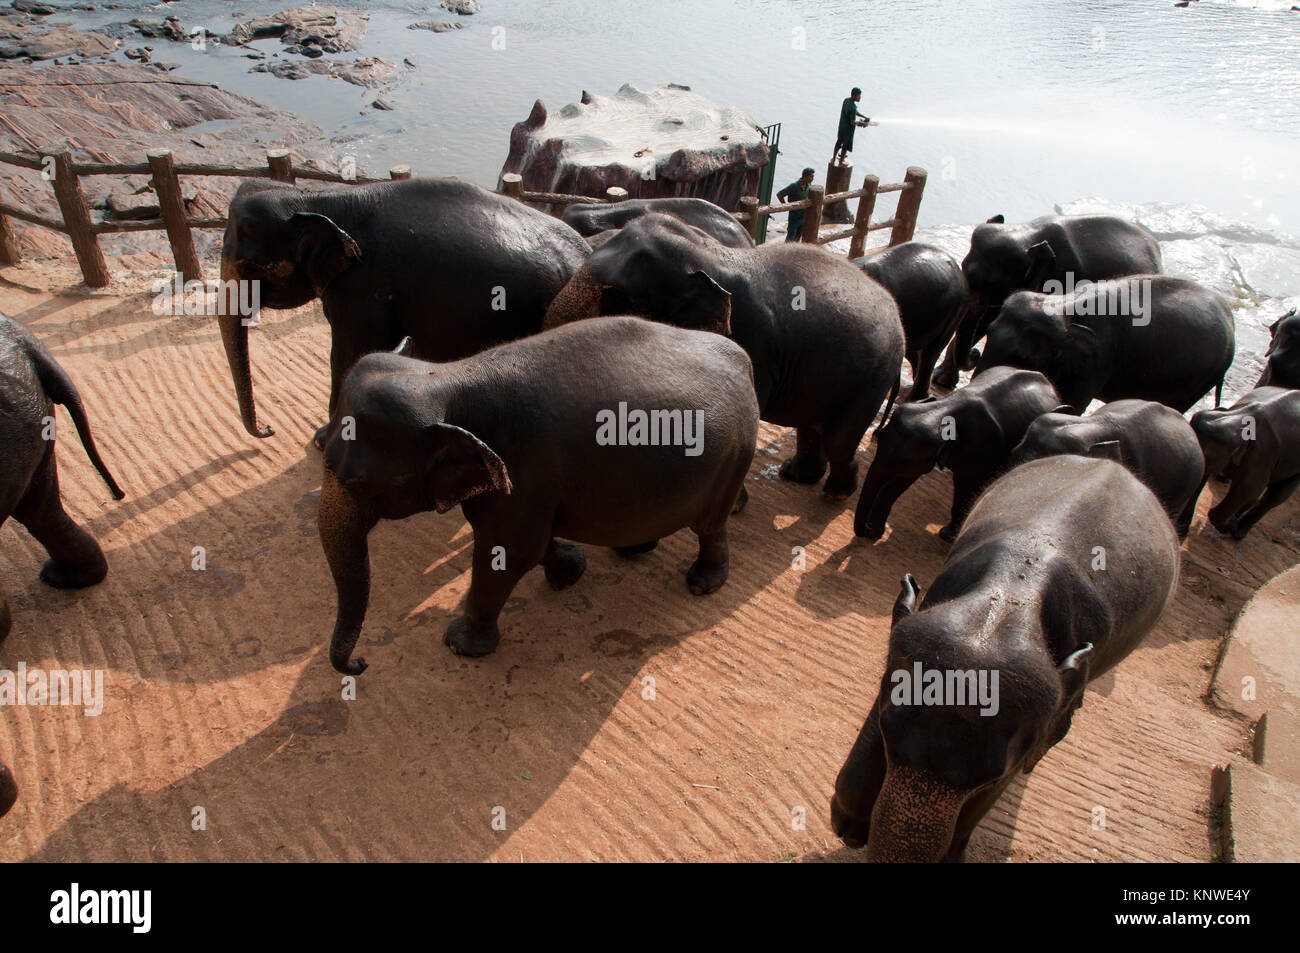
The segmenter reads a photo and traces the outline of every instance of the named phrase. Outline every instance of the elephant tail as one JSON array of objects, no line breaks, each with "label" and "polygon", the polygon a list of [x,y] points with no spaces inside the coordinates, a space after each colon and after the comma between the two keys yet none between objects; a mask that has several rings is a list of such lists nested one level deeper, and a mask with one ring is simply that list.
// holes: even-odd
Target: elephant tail
[{"label": "elephant tail", "polygon": [[36,368],[39,380],[48,397],[54,402],[64,406],[72,418],[88,457],[113,495],[114,499],[120,500],[125,496],[98,453],[79,393],[71,379],[43,346],[33,339],[34,346],[29,347],[29,354]]},{"label": "elephant tail", "polygon": [[876,433],[885,426],[889,418],[901,388],[901,365],[899,371],[888,395],[886,405],[879,424],[876,429]]},{"label": "elephant tail", "polygon": [[1218,409],[1222,407],[1222,402],[1221,398],[1225,377],[1221,377],[1215,388],[1215,408]]}]

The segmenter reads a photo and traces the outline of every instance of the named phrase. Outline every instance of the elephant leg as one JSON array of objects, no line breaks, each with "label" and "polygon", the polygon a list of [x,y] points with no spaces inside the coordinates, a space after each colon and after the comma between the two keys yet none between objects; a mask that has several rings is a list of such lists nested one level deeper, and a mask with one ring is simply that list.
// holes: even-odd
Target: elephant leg
[{"label": "elephant leg", "polygon": [[787,460],[780,468],[779,475],[784,479],[803,484],[813,484],[818,482],[826,471],[827,461],[822,449],[822,435],[816,428],[811,426],[802,426],[797,429],[797,448],[795,456]]},{"label": "elephant leg", "polygon": [[696,560],[687,572],[687,583],[692,593],[698,595],[710,594],[719,589],[726,581],[729,571],[729,561],[725,521],[716,529],[699,532],[699,552]]},{"label": "elephant leg", "polygon": [[746,488],[742,484],[737,499],[731,511],[732,515],[740,514],[748,503],[749,495]]},{"label": "elephant leg", "polygon": [[385,339],[372,333],[363,335],[356,328],[335,326],[331,322],[330,391],[328,409],[328,421],[314,433],[313,444],[322,450],[334,420],[343,380],[356,361],[369,352],[385,349],[389,344]]},{"label": "elephant leg", "polygon": [[958,380],[958,370],[955,357],[957,345],[955,339],[949,345],[942,361],[937,371],[933,373],[932,380],[934,385],[950,390],[956,387]]},{"label": "elephant leg", "polygon": [[66,514],[61,503],[53,442],[30,482],[26,493],[15,507],[13,515],[49,553],[50,557],[40,573],[41,580],[56,588],[84,588],[101,582],[107,574],[107,564],[101,548],[94,538]]},{"label": "elephant leg", "polygon": [[[576,583],[586,570],[587,562],[580,548],[573,544],[552,538],[542,559],[545,576],[552,589],[560,591]],[[655,541],[642,551],[648,551],[658,545]]]},{"label": "elephant leg", "polygon": [[[476,657],[487,655],[496,650],[500,637],[498,621],[500,612],[519,580],[552,550],[548,527],[511,544],[487,532],[481,533],[476,526],[470,589],[466,599],[464,614],[450,623],[443,640],[456,654]],[[498,546],[505,550],[505,560],[501,568],[494,568],[494,562],[499,562]],[[563,561],[565,557],[557,555],[555,562]]]},{"label": "elephant leg", "polygon": [[934,367],[943,348],[942,343],[935,342],[930,344],[919,353],[917,361],[913,363],[913,382],[906,399],[909,403],[929,396]]},{"label": "elephant leg", "polygon": [[1195,516],[1198,501],[1209,479],[1208,475],[1203,475],[1202,479],[1175,521],[1175,526],[1180,539],[1185,539],[1189,532],[1191,523]]},{"label": "elephant leg", "polygon": [[1300,487],[1300,475],[1270,484],[1261,498],[1241,516],[1237,518],[1232,528],[1232,536],[1237,539],[1242,539],[1257,522],[1272,509],[1284,502]]},{"label": "elephant leg", "polygon": [[1245,515],[1247,511],[1257,503],[1268,487],[1267,474],[1245,473],[1239,472],[1234,477],[1225,496],[1208,514],[1214,528],[1224,535],[1233,535],[1238,520]]},{"label": "elephant leg", "polygon": [[967,472],[958,473],[953,471],[954,491],[950,522],[940,530],[939,537],[947,542],[954,542],[966,517],[991,474],[981,472],[974,474]]}]

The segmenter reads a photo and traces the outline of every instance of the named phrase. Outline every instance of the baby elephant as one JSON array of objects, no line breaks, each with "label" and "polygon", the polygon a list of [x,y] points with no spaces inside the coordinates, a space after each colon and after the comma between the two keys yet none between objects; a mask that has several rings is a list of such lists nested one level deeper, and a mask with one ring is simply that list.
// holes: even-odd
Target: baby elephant
[{"label": "baby elephant", "polygon": [[906,242],[852,262],[867,275],[886,289],[897,302],[905,337],[905,355],[911,367],[913,383],[906,400],[914,401],[929,395],[931,378],[936,362],[969,309],[969,294],[960,264],[949,254],[936,247],[917,242]]},{"label": "baby elephant", "polygon": [[[99,544],[64,512],[60,498],[55,452],[53,404],[64,404],[79,433],[84,449],[116,500],[124,495],[99,457],[77,388],[39,340],[20,324],[0,314],[0,445],[5,449],[0,461],[0,526],[12,514],[51,555],[40,573],[41,580],[57,588],[84,588],[104,580],[108,567]],[[0,595],[0,642],[12,627],[7,601]]]},{"label": "baby elephant", "polygon": [[1193,417],[1191,425],[1199,440],[1206,461],[1206,476],[1219,475],[1231,482],[1227,495],[1209,512],[1210,523],[1221,533],[1241,540],[1263,516],[1291,496],[1300,484],[1300,390],[1268,386],[1251,390],[1229,408],[1202,411]]},{"label": "baby elephant", "polygon": [[876,433],[877,448],[858,501],[854,521],[855,534],[875,541],[883,535],[890,510],[899,497],[916,481],[936,467],[952,470],[954,489],[950,522],[939,531],[941,539],[953,541],[971,505],[984,487],[1005,468],[1011,452],[1035,418],[1056,408],[1060,403],[1050,382],[1041,373],[999,366],[946,396],[899,405],[888,423]]},{"label": "baby elephant", "polygon": [[885,673],[872,709],[836,781],[831,810],[833,831],[851,847],[866,846],[872,861],[960,861],[975,827],[1018,773],[1027,773],[1068,731],[1087,684],[1128,656],[1156,623],[1176,588],[1180,552],[1172,526],[1157,498],[1125,468],[1113,462],[1066,455],[1026,463],[999,479],[980,499],[917,612],[918,586],[908,574],[894,608]]},{"label": "baby elephant", "polygon": [[430,364],[391,353],[368,354],[348,374],[327,440],[319,519],[321,540],[336,585],[339,607],[329,655],[336,670],[359,675],[365,660],[350,658],[363,622],[369,595],[368,533],[379,519],[399,519],[428,510],[446,511],[459,504],[474,533],[471,583],[463,616],[451,623],[444,640],[455,652],[476,657],[492,652],[499,642],[498,615],[520,577],[540,562],[554,589],[576,583],[586,567],[581,551],[556,537],[641,552],[685,526],[699,536],[699,555],[686,575],[691,591],[701,595],[722,587],[728,575],[726,526],[754,453],[759,419],[750,361],[741,347],[721,336],[621,316],[585,320],[452,363]]},{"label": "baby elephant", "polygon": [[1203,479],[1205,463],[1196,433],[1182,415],[1163,404],[1140,400],[1120,400],[1107,404],[1085,418],[1063,413],[1048,413],[1036,419],[1010,457],[1012,466],[1049,456],[1064,454],[1108,458],[1125,465],[1157,495],[1175,525],[1180,539],[1186,537]]},{"label": "baby elephant", "polygon": [[1267,352],[1265,367],[1256,387],[1273,386],[1300,389],[1300,311],[1293,309],[1270,326],[1270,345]]}]

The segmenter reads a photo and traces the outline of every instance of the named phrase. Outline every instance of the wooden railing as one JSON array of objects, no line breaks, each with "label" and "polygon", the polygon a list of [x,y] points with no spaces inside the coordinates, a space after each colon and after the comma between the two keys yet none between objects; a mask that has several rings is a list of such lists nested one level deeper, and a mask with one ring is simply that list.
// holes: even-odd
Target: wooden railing
[{"label": "wooden railing", "polygon": [[[889,247],[912,240],[928,172],[923,168],[912,166],[907,169],[903,182],[881,185],[877,176],[868,174],[861,189],[826,195],[824,185],[811,185],[808,198],[797,202],[760,206],[755,195],[741,198],[742,211],[734,213],[737,219],[745,223],[751,235],[756,238],[760,216],[767,214],[806,210],[801,242],[822,245],[847,238],[851,239],[848,258],[855,259],[863,256],[868,233],[891,228]],[[852,227],[824,235],[820,234],[823,207],[852,199],[860,200]],[[899,192],[897,208],[892,219],[875,223],[870,222],[878,195],[892,192]]]},{"label": "wooden railing", "polygon": [[[12,222],[13,218],[69,236],[87,287],[107,287],[109,278],[106,262],[98,241],[99,234],[165,230],[178,271],[185,281],[204,280],[193,239],[192,229],[225,229],[227,217],[196,217],[186,213],[179,179],[183,175],[265,178],[290,184],[300,179],[342,184],[367,184],[386,180],[357,175],[349,176],[293,163],[289,150],[268,151],[266,165],[243,167],[174,162],[169,149],[148,151],[145,163],[74,163],[66,146],[34,157],[0,152],[0,162],[40,172],[50,182],[61,214],[60,220],[8,203],[0,195],[0,265],[18,264],[22,257]],[[863,189],[824,196],[824,186],[812,186],[807,201],[759,207],[755,196],[741,198],[742,212],[734,213],[755,235],[760,214],[807,209],[802,241],[820,245],[851,236],[850,258],[862,256],[868,232],[892,227],[891,246],[911,239],[926,177],[925,170],[911,166],[903,183],[880,186],[876,176],[867,175]],[[93,222],[80,177],[98,175],[149,175],[158,201],[160,216],[149,220]],[[611,186],[602,197],[522,190],[522,176],[511,172],[502,176],[502,194],[521,201],[563,206],[579,202],[619,202],[629,197],[626,189]],[[854,227],[825,236],[819,236],[822,207],[827,203],[860,199]],[[878,193],[900,191],[898,208],[893,219],[875,224],[869,223]],[[410,179],[411,167],[401,164],[390,169],[390,180]]]}]

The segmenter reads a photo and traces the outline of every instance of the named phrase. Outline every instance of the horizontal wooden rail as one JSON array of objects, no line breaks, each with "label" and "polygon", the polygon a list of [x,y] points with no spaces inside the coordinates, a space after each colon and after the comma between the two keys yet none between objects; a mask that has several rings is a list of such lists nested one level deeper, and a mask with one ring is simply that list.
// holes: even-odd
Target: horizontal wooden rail
[{"label": "horizontal wooden rail", "polygon": [[0,203],[0,215],[4,215],[66,234],[67,229],[61,221],[5,203]]}]

